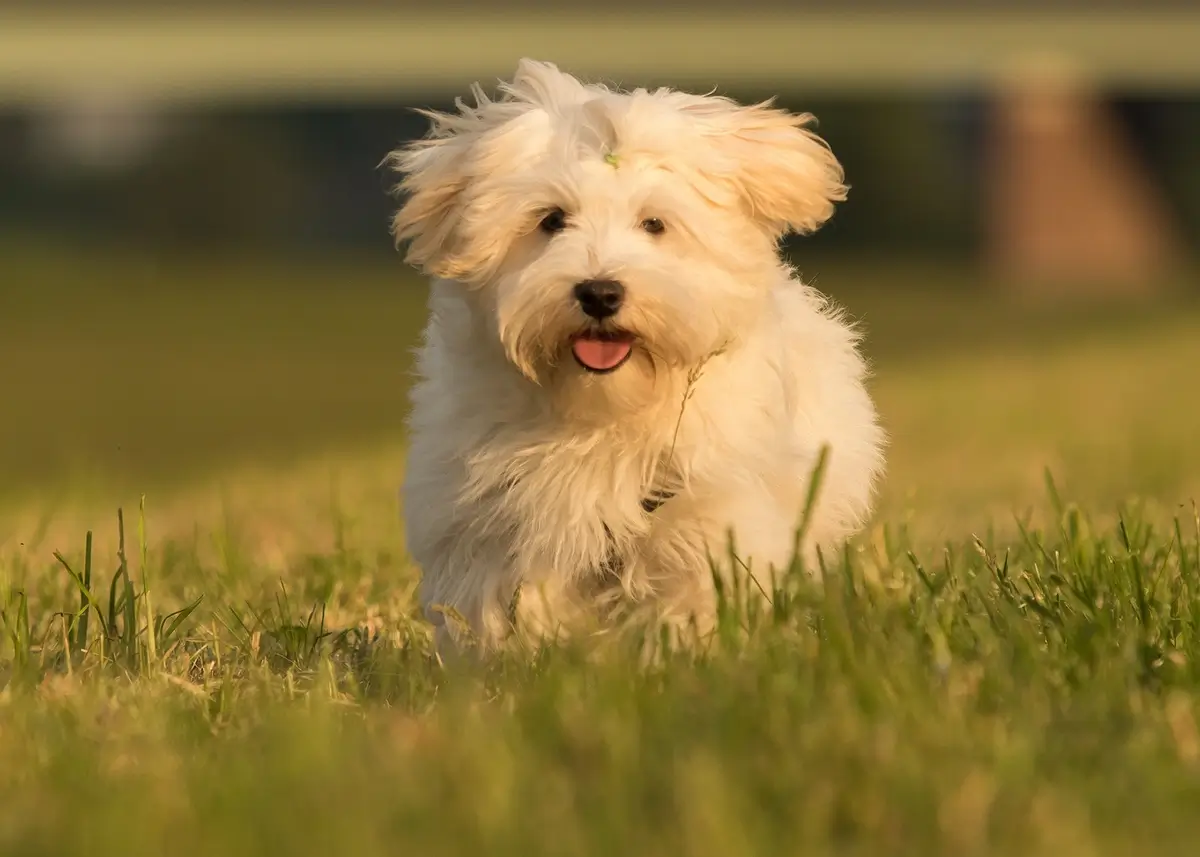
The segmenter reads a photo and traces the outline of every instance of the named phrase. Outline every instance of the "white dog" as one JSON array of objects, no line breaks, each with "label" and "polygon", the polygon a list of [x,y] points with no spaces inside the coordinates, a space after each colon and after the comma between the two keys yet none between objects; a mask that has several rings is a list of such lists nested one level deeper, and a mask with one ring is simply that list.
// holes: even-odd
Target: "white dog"
[{"label": "white dog", "polygon": [[735,554],[760,579],[791,561],[811,475],[825,444],[830,448],[818,504],[800,548],[811,559],[815,545],[832,546],[863,525],[883,463],[884,437],[867,391],[855,333],[816,291],[800,282],[779,257],[778,242],[786,233],[815,231],[845,196],[841,167],[823,141],[806,129],[811,116],[664,89],[623,92],[581,82],[552,65],[524,60],[495,101],[474,86],[475,106],[457,102],[458,113],[431,113],[432,132],[388,156],[407,198],[394,219],[396,241],[411,240],[406,259],[431,276],[430,317],[417,357],[404,502],[408,547],[424,573],[419,597],[443,644],[457,640],[453,611],[464,618],[477,642],[494,646],[521,624],[545,635],[620,605],[648,605],[662,622],[689,619],[710,628],[715,604],[710,558]]}]

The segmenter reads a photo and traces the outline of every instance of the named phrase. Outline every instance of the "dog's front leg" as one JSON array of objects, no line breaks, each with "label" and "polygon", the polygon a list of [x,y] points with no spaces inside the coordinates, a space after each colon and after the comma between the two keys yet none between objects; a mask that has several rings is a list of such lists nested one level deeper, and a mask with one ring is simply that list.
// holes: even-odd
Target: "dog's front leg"
[{"label": "dog's front leg", "polygon": [[495,650],[512,631],[509,609],[518,583],[507,559],[507,552],[494,544],[468,545],[459,540],[451,550],[423,564],[418,597],[425,618],[435,627],[435,646],[440,653],[449,653],[471,647],[487,650]]},{"label": "dog's front leg", "polygon": [[716,628],[718,613],[717,578],[727,597],[737,589],[740,599],[762,599],[769,603],[776,574],[788,567],[791,557],[794,528],[776,496],[763,492],[726,488],[701,499],[678,498],[678,505],[664,508],[643,550],[642,564],[637,570],[654,594],[654,607],[663,622],[685,637],[705,638]]}]

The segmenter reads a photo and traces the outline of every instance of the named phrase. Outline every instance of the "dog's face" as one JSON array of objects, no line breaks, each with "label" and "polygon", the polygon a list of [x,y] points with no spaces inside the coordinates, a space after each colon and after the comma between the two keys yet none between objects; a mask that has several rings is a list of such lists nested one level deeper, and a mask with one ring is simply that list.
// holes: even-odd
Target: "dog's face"
[{"label": "dog's face", "polygon": [[793,115],[766,105],[742,106],[726,99],[663,90],[622,93],[583,83],[549,65],[525,60],[495,101],[475,88],[476,107],[458,103],[458,114],[427,113],[434,125],[430,135],[392,154],[388,160],[405,177],[399,188],[408,196],[393,221],[396,240],[410,240],[407,259],[433,276],[456,281],[469,291],[509,360],[534,382],[633,392],[664,373],[688,371],[737,339],[761,308],[778,271],[777,240],[789,231],[810,232],[822,224],[845,193],[840,166],[823,143],[805,128],[811,117]]}]

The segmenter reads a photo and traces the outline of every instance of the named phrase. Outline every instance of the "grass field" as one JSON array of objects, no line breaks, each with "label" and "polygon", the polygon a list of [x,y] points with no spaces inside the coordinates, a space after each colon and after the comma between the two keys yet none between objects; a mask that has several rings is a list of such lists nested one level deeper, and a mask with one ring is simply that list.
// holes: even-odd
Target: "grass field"
[{"label": "grass field", "polygon": [[953,270],[823,264],[810,273],[866,325],[879,405],[893,443],[877,522],[842,558],[826,589],[797,574],[780,583],[768,615],[755,614],[731,592],[721,635],[711,652],[638,668],[631,651],[595,658],[569,648],[501,659],[469,672],[434,665],[410,599],[417,574],[406,562],[398,512],[409,347],[421,320],[421,288],[395,264],[154,263],[118,256],[26,256],[0,315],[0,475],[0,854],[492,854],[1133,855],[1190,853],[1200,832],[1200,572],[1200,404],[1193,375],[1200,362],[1200,307],[1187,298],[1143,307],[1025,308],[984,296]]}]

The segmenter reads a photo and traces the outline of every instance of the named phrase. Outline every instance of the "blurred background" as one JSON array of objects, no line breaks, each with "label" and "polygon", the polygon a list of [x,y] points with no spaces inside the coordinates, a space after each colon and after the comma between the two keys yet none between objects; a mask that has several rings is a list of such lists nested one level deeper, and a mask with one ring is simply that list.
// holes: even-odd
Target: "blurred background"
[{"label": "blurred background", "polygon": [[292,467],[326,454],[370,456],[401,443],[410,350],[423,318],[424,283],[403,265],[387,234],[391,178],[378,166],[389,149],[425,130],[413,107],[447,107],[476,80],[489,89],[525,56],[554,61],[571,73],[624,86],[672,85],[811,111],[846,169],[851,195],[824,231],[786,248],[803,273],[862,320],[893,450],[888,507],[1002,511],[1025,501],[1048,465],[1100,503],[1136,492],[1182,503],[1200,479],[1196,304],[1200,198],[1200,7],[1197,3],[862,0],[680,4],[553,2],[243,2],[6,0],[0,7],[0,495],[11,498],[77,491],[161,490],[246,466]]}]

